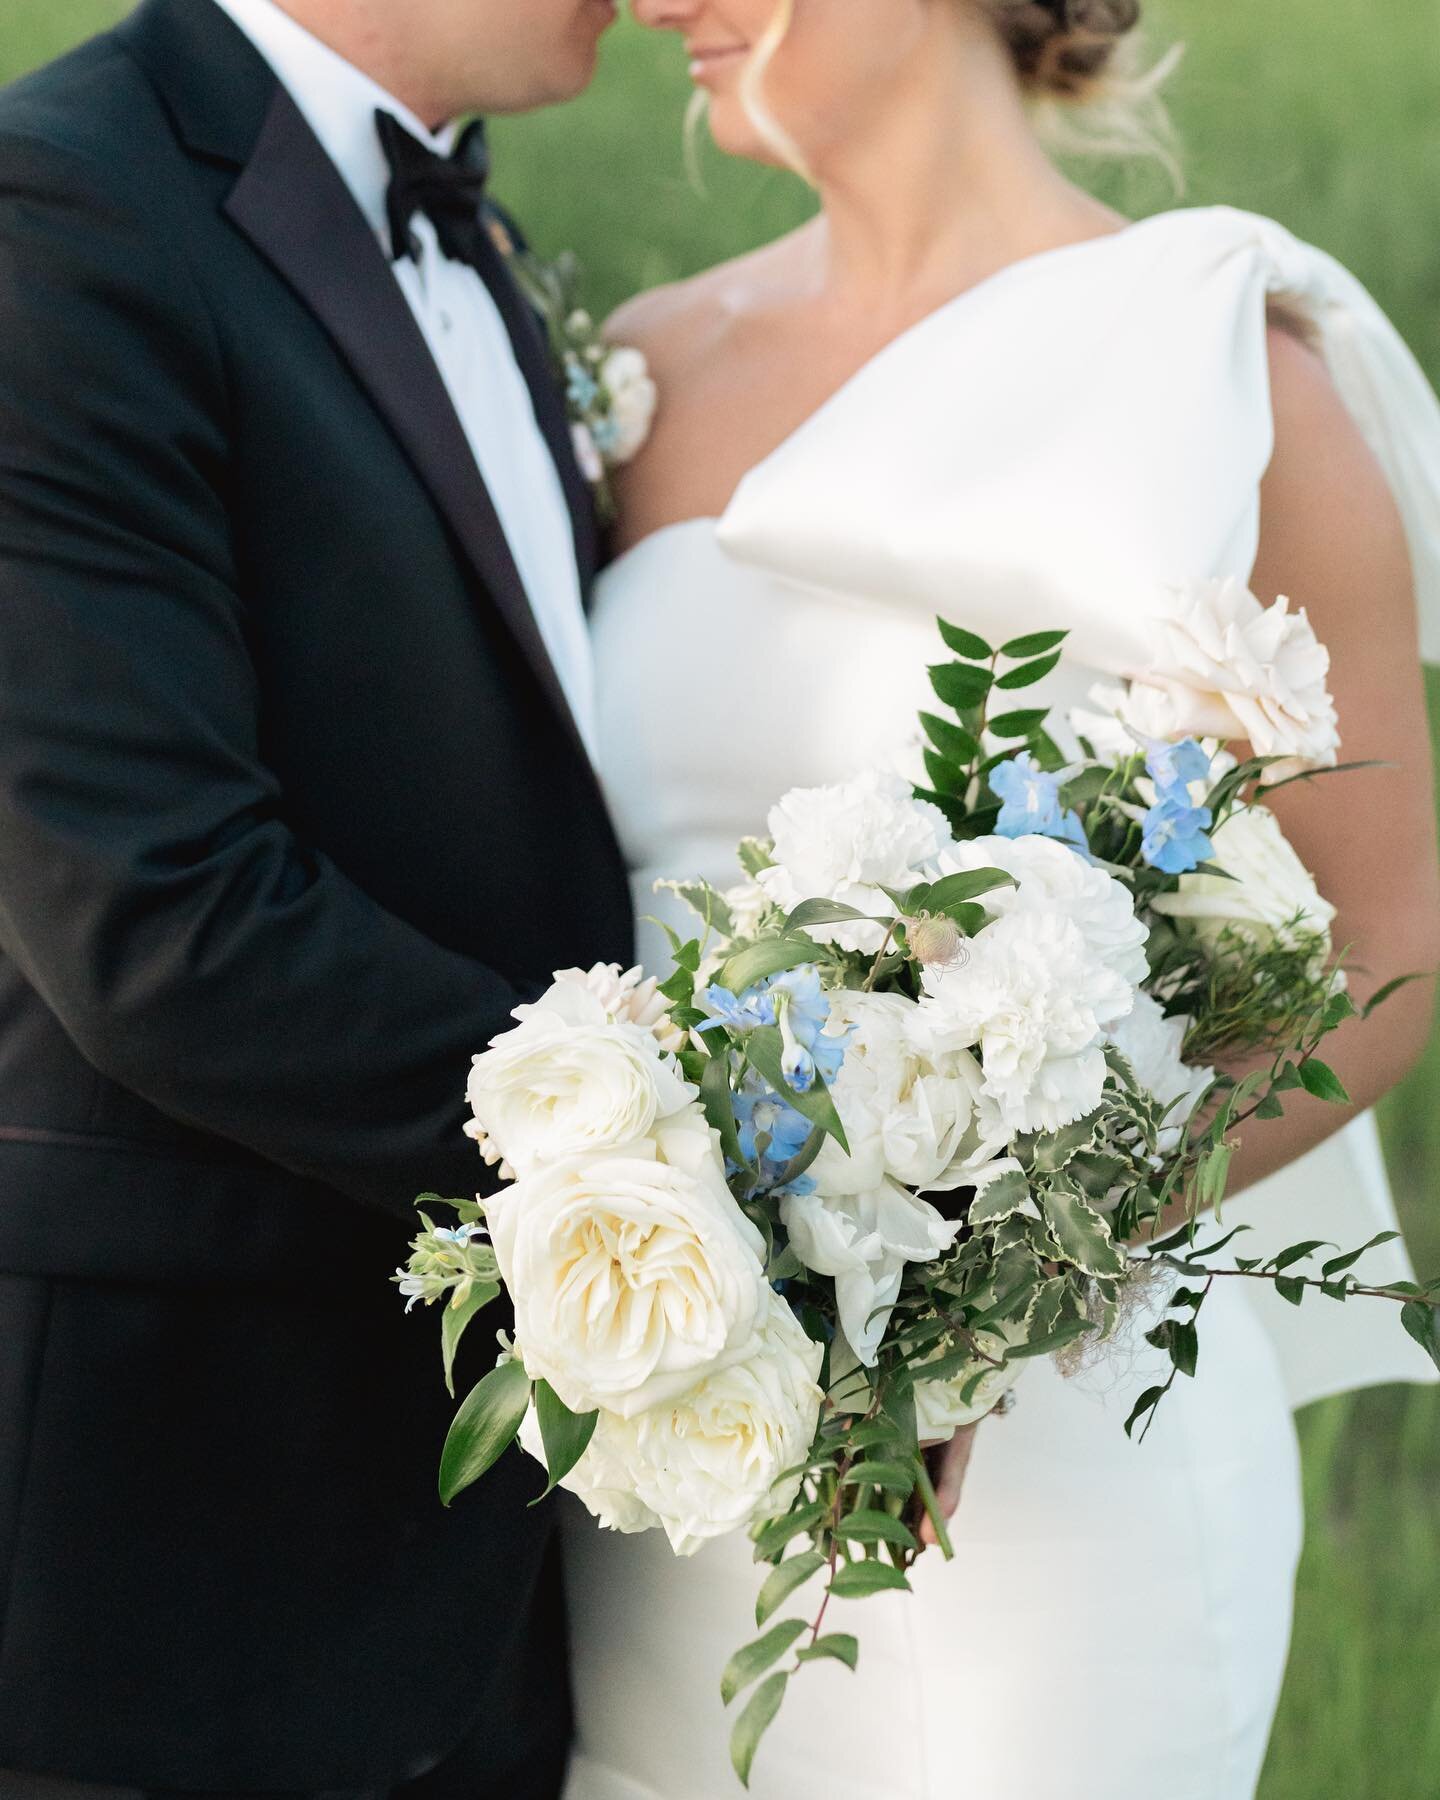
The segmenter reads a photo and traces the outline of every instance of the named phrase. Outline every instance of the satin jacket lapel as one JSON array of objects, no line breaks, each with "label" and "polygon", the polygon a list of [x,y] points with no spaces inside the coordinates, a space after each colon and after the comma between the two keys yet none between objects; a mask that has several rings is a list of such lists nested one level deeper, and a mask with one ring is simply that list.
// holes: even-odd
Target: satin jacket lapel
[{"label": "satin jacket lapel", "polygon": [[278,87],[253,153],[225,203],[225,212],[279,271],[327,329],[360,383],[389,423],[578,745],[579,735],[498,516],[445,385],[382,250],[340,176],[283,88]]},{"label": "satin jacket lapel", "polygon": [[[576,461],[566,408],[541,325],[487,231],[478,235],[477,256],[480,272],[503,317],[517,361],[529,387],[537,422],[545,438],[561,479],[574,528],[577,560],[586,592],[595,573],[598,549],[598,537],[593,499]],[[487,209],[487,218],[493,229],[508,230],[506,220]]]}]

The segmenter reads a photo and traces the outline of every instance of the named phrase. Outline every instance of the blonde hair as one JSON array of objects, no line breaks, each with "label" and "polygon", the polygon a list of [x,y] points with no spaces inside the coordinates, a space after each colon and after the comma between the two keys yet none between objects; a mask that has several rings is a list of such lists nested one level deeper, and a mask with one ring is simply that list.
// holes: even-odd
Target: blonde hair
[{"label": "blonde hair", "polygon": [[[1148,67],[1133,34],[1140,21],[1140,0],[979,0],[1003,36],[1030,101],[1038,132],[1051,148],[1062,153],[1154,159],[1162,163],[1177,189],[1182,185],[1175,135],[1161,91],[1184,54],[1179,44]],[[793,23],[797,0],[781,0],[744,70],[739,97],[760,138],[796,173],[811,180],[803,152],[769,108],[764,95],[765,78]],[[687,121],[687,145],[693,162],[695,133],[706,112],[707,96],[697,91]]]}]

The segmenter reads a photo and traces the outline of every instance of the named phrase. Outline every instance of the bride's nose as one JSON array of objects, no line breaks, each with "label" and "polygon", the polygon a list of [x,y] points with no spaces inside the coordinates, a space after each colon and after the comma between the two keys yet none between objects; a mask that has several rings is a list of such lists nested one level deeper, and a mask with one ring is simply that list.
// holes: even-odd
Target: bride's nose
[{"label": "bride's nose", "polygon": [[632,11],[637,21],[648,28],[657,29],[686,30],[704,9],[705,0],[632,0]]}]

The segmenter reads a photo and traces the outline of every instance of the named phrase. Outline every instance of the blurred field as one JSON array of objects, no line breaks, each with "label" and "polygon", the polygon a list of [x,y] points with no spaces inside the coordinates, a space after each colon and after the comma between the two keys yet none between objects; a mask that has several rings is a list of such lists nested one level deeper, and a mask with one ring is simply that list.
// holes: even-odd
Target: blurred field
[{"label": "blurred field", "polygon": [[[1224,201],[1272,214],[1345,260],[1370,286],[1440,381],[1440,0],[1271,0],[1262,8],[1204,0],[1153,0],[1157,40],[1183,39],[1189,47],[1173,96],[1186,148],[1187,202]],[[1266,1800],[1440,1800],[1440,1573],[1436,1497],[1440,1484],[1440,1393],[1396,1388],[1324,1404],[1302,1416],[1309,1525],[1292,1666],[1262,1795]],[[543,248],[580,251],[597,311],[641,287],[687,272],[763,239],[805,215],[809,199],[792,179],[703,157],[704,195],[687,181],[680,133],[687,88],[679,47],[624,25],[611,36],[597,87],[576,107],[508,125],[495,133],[500,190]],[[1383,1110],[1392,1172],[1417,1259],[1430,1271],[1440,1264],[1440,1040],[1421,1071]],[[0,82],[118,15],[112,0],[5,0],[0,15]],[[1107,197],[1137,215],[1175,203],[1162,174],[1149,170],[1091,172]],[[1432,718],[1440,719],[1440,687],[1432,687]]]}]

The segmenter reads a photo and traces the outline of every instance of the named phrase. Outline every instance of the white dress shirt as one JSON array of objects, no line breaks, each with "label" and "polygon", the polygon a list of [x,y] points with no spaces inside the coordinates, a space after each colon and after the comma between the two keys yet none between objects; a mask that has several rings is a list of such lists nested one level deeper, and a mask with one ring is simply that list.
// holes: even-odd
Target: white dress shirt
[{"label": "white dress shirt", "polygon": [[[419,251],[390,265],[433,355],[501,521],[544,640],[584,741],[593,754],[595,702],[590,642],[580,592],[572,525],[563,489],[502,317],[484,282],[472,268],[444,256],[429,218],[417,213],[412,224]],[[273,0],[215,0],[269,63],[350,189],[388,259],[392,251],[385,203],[390,173],[375,130],[374,112],[383,109],[436,154],[449,155],[456,134],[453,125],[437,135],[374,81],[300,26]]]}]

